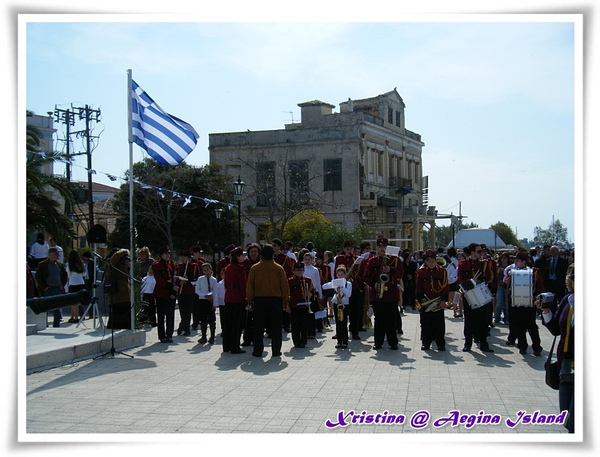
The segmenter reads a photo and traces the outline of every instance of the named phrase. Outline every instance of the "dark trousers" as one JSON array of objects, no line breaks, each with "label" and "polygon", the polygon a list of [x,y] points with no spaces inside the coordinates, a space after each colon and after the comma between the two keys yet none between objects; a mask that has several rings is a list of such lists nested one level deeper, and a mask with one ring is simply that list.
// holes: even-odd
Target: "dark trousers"
[{"label": "dark trousers", "polygon": [[202,312],[202,308],[200,302],[200,298],[196,295],[195,294],[194,304],[193,302],[192,309],[192,323],[191,323],[193,330],[197,330],[200,322]]},{"label": "dark trousers", "polygon": [[243,304],[239,303],[225,303],[225,306],[220,309],[224,314],[223,319],[222,340],[223,352],[236,352],[240,351],[240,341],[244,308]]},{"label": "dark trousers", "polygon": [[175,299],[154,297],[155,299],[157,310],[157,330],[160,341],[172,337],[174,331],[175,309]]},{"label": "dark trousers", "polygon": [[539,334],[539,329],[536,323],[536,317],[537,315],[535,307],[511,307],[510,313],[512,325],[514,330],[514,334],[519,350],[524,351],[528,348],[527,333],[530,335],[532,342],[532,347],[534,351],[541,351],[541,342]]},{"label": "dark trousers", "polygon": [[144,322],[149,324],[155,326],[157,321],[156,314],[156,306],[154,296],[151,294],[143,294],[143,299],[145,303],[143,310],[144,317],[145,321]]},{"label": "dark trousers", "polygon": [[[361,330],[363,323],[363,314],[364,292],[357,289],[355,293],[350,296],[348,309],[344,312],[348,314],[349,325],[349,329],[352,336],[355,337],[359,336],[359,331]],[[346,330],[346,334],[348,333]],[[336,326],[337,329],[337,323]]]},{"label": "dark trousers", "polygon": [[192,306],[196,306],[199,308],[198,315],[198,322],[195,326],[200,326],[202,336],[206,335],[207,328],[210,328],[213,337],[216,326],[216,315],[211,301],[204,299],[200,299]]},{"label": "dark trousers", "polygon": [[183,294],[179,295],[178,299],[178,303],[180,316],[180,322],[178,332],[183,332],[186,334],[190,333],[191,318],[192,310],[197,295],[195,294]]},{"label": "dark trousers", "polygon": [[292,339],[294,346],[305,345],[307,344],[307,340],[309,327],[309,321],[310,317],[307,310],[305,306],[301,308],[292,308],[290,316],[291,325],[291,329]]},{"label": "dark trousers", "polygon": [[251,345],[253,340],[254,334],[254,311],[245,310],[245,323],[242,340],[245,346]]},{"label": "dark trousers", "polygon": [[[62,293],[60,287],[49,287],[49,288],[43,291],[42,294],[44,297],[48,296],[52,296],[59,295]],[[62,316],[61,309],[54,309],[53,312],[53,327],[60,327],[60,322],[62,318]]]},{"label": "dark trousers", "polygon": [[272,354],[277,354],[281,353],[282,341],[282,305],[283,307],[282,299],[277,297],[254,297],[254,320],[253,325],[254,329],[253,348],[253,354],[261,357],[264,350],[263,329],[265,329],[271,338],[271,346]]},{"label": "dark trousers", "polygon": [[491,306],[491,303],[472,310],[469,304],[464,304],[464,329],[465,345],[467,348],[471,348],[474,339],[480,341],[480,348],[485,349],[489,348],[489,345],[487,341],[487,336],[489,320],[488,316],[489,316],[488,306]]},{"label": "dark trousers", "polygon": [[[334,315],[336,330],[336,334],[337,340],[339,344],[347,344],[349,339],[348,322],[349,315],[348,311],[351,311],[351,305],[344,306],[342,312],[342,321],[339,320],[339,314],[338,305],[334,304]],[[352,323],[350,327],[352,330]]]},{"label": "dark trousers", "polygon": [[445,319],[443,310],[430,312],[421,311],[420,315],[421,329],[421,335],[422,345],[428,349],[434,340],[438,349],[445,348]]},{"label": "dark trousers", "polygon": [[568,415],[564,427],[568,429],[569,433],[574,433],[574,386],[561,383],[559,386],[559,409],[561,412],[567,409]]},{"label": "dark trousers", "polygon": [[389,345],[394,346],[398,345],[398,340],[396,331],[397,327],[397,302],[382,302],[372,303],[372,305],[374,316],[374,344],[377,348],[382,346],[386,338]]}]

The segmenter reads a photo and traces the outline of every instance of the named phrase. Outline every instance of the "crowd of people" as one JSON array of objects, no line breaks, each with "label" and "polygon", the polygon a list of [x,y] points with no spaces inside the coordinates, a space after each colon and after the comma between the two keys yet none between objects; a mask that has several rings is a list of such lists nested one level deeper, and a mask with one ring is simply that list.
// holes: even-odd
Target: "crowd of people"
[{"label": "crowd of people", "polygon": [[[207,261],[201,246],[196,245],[181,251],[179,261],[172,260],[170,246],[156,248],[158,259],[153,259],[147,246],[137,250],[137,259],[142,285],[143,323],[157,328],[160,343],[172,343],[174,334],[190,336],[192,330],[201,333],[197,344],[215,344],[217,314],[220,320],[222,352],[234,354],[246,353],[245,347],[251,348],[251,356],[264,357],[266,336],[270,340],[272,357],[282,356],[283,332],[290,333],[293,347],[300,350],[327,327],[335,328],[336,350],[348,349],[349,339],[361,340],[360,332],[373,326],[374,350],[382,350],[386,342],[391,350],[398,350],[404,311],[409,307],[419,311],[421,350],[445,351],[445,309],[451,309],[452,319],[463,320],[464,352],[471,352],[476,345],[484,353],[495,352],[488,341],[491,329],[502,322],[509,329],[505,345],[516,346],[522,356],[531,348],[535,357],[543,352],[537,321],[559,338],[557,357],[565,380],[559,391],[561,407],[570,411],[569,431],[573,433],[574,311],[574,251],[551,246],[513,252],[494,252],[484,244],[474,243],[459,250],[452,248],[412,252],[395,247],[384,237],[376,239],[376,245],[346,240],[337,253],[317,251],[312,243],[295,251],[293,244],[276,239],[262,246],[254,243],[244,247],[231,244],[224,249],[225,256],[214,265]],[[72,291],[85,286],[89,276],[76,250],[71,251],[66,268],[58,259],[59,249],[48,246],[45,260],[41,258],[43,239],[38,239],[31,252],[36,262],[35,284],[43,296],[63,293],[67,285]],[[114,248],[106,258],[105,289],[111,310],[108,328],[131,328],[131,258],[128,250]],[[71,320],[79,319],[78,308],[73,306]],[[60,325],[61,316],[55,312],[54,326]],[[175,312],[179,309],[179,326],[175,330]]]}]

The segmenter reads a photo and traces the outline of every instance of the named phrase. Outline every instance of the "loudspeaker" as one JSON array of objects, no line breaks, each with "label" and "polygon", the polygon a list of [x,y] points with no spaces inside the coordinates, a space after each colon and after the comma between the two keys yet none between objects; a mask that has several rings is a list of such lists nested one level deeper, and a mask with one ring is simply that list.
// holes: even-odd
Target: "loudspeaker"
[{"label": "loudspeaker", "polygon": [[105,228],[99,224],[95,224],[86,234],[86,239],[89,244],[95,243],[107,243],[107,232]]}]

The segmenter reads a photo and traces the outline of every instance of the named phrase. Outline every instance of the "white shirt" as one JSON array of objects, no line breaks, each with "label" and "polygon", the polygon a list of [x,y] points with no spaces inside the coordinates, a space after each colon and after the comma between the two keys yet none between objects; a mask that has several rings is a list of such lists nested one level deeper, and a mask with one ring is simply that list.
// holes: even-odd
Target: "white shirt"
[{"label": "white shirt", "polygon": [[70,270],[68,265],[67,263],[66,268],[66,269],[68,276],[67,291],[69,286],[85,285],[84,273],[75,272]]},{"label": "white shirt", "polygon": [[156,279],[151,275],[147,275],[149,276],[145,276],[142,280],[141,293],[144,294],[152,294],[155,286],[156,284]]},{"label": "white shirt", "polygon": [[217,289],[218,289],[218,283],[215,277],[211,275],[210,277],[205,276],[201,276],[197,279],[196,284],[195,291],[200,299],[205,299],[209,296],[213,296],[213,300]]},{"label": "white shirt", "polygon": [[[352,283],[346,280],[344,288],[340,288],[341,301],[343,305],[349,305],[349,299],[352,294]],[[322,285],[324,290],[332,289],[336,292],[332,298],[332,303],[338,305],[338,295],[333,286],[333,282],[329,282]]]},{"label": "white shirt", "polygon": [[304,276],[307,276],[311,278],[314,287],[317,293],[317,297],[322,297],[322,286],[320,278],[320,273],[318,269],[312,265],[308,265],[310,266],[305,266]]},{"label": "white shirt", "polygon": [[36,242],[31,246],[30,250],[30,254],[36,259],[44,259],[48,256],[48,252],[49,246],[47,242],[42,243],[44,244],[38,244],[40,243]]},{"label": "white shirt", "polygon": [[224,294],[225,296],[224,280],[222,280],[217,283],[217,285],[213,294],[213,306],[224,306]]}]

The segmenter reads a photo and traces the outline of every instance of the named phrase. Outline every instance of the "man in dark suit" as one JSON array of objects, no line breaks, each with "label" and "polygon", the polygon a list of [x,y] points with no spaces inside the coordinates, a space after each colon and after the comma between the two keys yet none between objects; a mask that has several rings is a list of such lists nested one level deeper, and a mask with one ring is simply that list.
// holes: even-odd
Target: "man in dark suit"
[{"label": "man in dark suit", "polygon": [[546,265],[543,271],[544,287],[546,292],[550,292],[555,293],[556,303],[560,303],[566,291],[566,274],[568,266],[568,260],[559,256],[559,248],[556,246],[550,246],[550,256],[546,261]]}]

